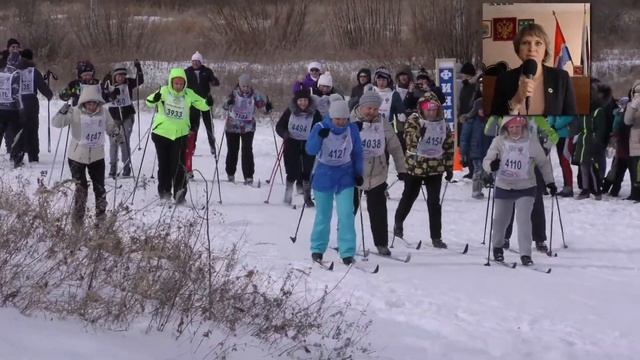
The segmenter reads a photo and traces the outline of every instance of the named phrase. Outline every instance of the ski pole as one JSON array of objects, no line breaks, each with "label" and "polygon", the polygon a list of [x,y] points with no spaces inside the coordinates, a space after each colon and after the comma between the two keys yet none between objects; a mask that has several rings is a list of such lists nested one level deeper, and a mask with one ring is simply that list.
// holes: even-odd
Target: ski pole
[{"label": "ski pole", "polygon": [[[139,102],[140,98],[139,89],[139,75],[136,68],[136,94],[137,92],[136,99],[136,104],[137,110],[136,108],[138,127],[138,136],[139,140],[138,145],[138,151],[141,150],[140,143],[141,145],[141,132],[140,113],[140,109]],[[134,65],[136,61],[138,63],[138,59],[135,59]]]},{"label": "ski pole", "polygon": [[[271,124],[272,134],[274,142],[275,150],[277,155],[280,152],[278,148],[276,137],[275,129],[274,125],[273,118],[271,118]],[[278,167],[281,180],[281,181],[284,185],[284,180],[281,167]],[[284,146],[284,142],[283,145],[281,146]]]},{"label": "ski pole", "polygon": [[[282,147],[281,145],[280,151],[277,157],[276,161],[276,165],[277,167],[273,173],[273,179],[275,179],[275,172],[280,166],[280,162],[283,152],[285,145],[284,147],[284,143]],[[270,182],[270,187],[267,199],[263,202],[268,205],[271,194],[274,182],[273,180],[271,181]]]},{"label": "ski pole", "polygon": [[[491,206],[491,216],[490,223],[489,238],[488,251],[487,258],[487,262],[484,266],[490,266],[490,257],[492,238],[492,234],[494,218],[495,198],[495,191],[494,189],[493,199],[492,197]],[[494,187],[495,185],[495,180],[494,182]]]},{"label": "ski pole", "polygon": [[483,240],[481,244],[485,245],[487,226],[488,224],[489,208],[491,202],[492,188],[493,187],[489,187],[485,215],[484,229],[483,234]]},{"label": "ski pole", "polygon": [[154,161],[152,167],[150,178],[152,179],[156,178],[154,176],[155,166],[156,168],[157,157],[157,153],[155,157],[154,155]]},{"label": "ski pole", "polygon": [[440,203],[440,205],[441,207],[444,201],[448,185],[449,181],[447,181],[445,182],[445,186],[444,188],[442,197]]},{"label": "ski pole", "polygon": [[[272,183],[275,179],[275,176],[277,172],[277,167],[279,166],[279,162],[277,158],[279,154],[280,153],[277,153],[276,162],[275,161],[270,174],[269,179],[266,180],[267,185],[268,184]],[[283,142],[282,148],[284,148],[284,144]]]},{"label": "ski pole", "polygon": [[565,237],[562,219],[561,217],[561,213],[559,205],[559,202],[557,194],[556,193],[555,197],[558,214],[558,217],[560,225],[562,238],[563,244],[564,249],[568,248],[568,246],[565,241]]},{"label": "ski pole", "polygon": [[62,129],[60,129],[59,134],[59,135],[56,147],[54,154],[54,157],[51,165],[51,169],[48,175],[48,179],[47,186],[50,186],[50,181],[51,183],[52,176],[57,155],[59,148],[60,143],[62,136]]},{"label": "ski pole", "polygon": [[68,126],[67,131],[66,139],[63,156],[62,163],[62,165],[60,175],[60,181],[59,179],[60,183],[62,180],[65,164],[66,155],[67,151],[69,136],[71,126],[71,122]]},{"label": "ski pole", "polygon": [[[48,132],[48,153],[51,153],[51,127],[50,118],[51,120],[50,113],[50,99],[47,99],[47,106]],[[58,78],[54,73],[49,70],[48,69],[45,75],[45,80],[48,88],[50,89],[50,78],[53,77],[57,82]]]},{"label": "ski pole", "polygon": [[[121,121],[121,125],[124,135],[125,147],[128,154],[128,159],[125,163],[123,167],[123,170],[128,164],[131,169],[131,175],[135,178],[135,174],[133,170],[132,157],[131,149],[129,141],[130,137],[131,134],[128,134],[124,123],[124,119],[122,113],[122,109],[119,105],[118,107]],[[122,171],[116,175],[116,177],[120,175]],[[116,155],[117,153],[117,148],[116,150]],[[115,145],[118,147],[118,144]]]},{"label": "ski pole", "polygon": [[291,236],[290,239],[294,244],[296,242],[299,229],[303,215],[306,205],[305,201],[304,203],[303,201],[302,209],[299,218],[298,222],[294,236]]},{"label": "ski pole", "polygon": [[138,185],[144,160],[146,154],[148,143],[152,133],[151,128],[153,124],[153,119],[156,115],[157,107],[156,107],[153,114],[152,119],[147,135],[147,139],[146,139],[142,158],[140,164],[138,173],[136,179],[132,195],[131,196],[131,204],[134,204],[133,203]]},{"label": "ski pole", "polygon": [[549,248],[546,254],[550,257],[554,256],[553,255],[553,233],[554,213],[554,195],[551,199],[551,204],[550,225],[549,246]]},{"label": "ski pole", "polygon": [[362,198],[363,190],[357,189],[355,190],[359,192],[359,196],[358,200],[360,217],[361,229],[362,248],[363,254],[363,261],[368,261],[364,236],[363,214],[361,199]]}]

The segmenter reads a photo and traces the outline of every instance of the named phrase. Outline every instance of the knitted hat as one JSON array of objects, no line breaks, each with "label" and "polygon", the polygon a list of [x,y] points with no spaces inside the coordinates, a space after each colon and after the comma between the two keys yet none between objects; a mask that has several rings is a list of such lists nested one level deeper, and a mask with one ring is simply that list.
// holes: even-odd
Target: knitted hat
[{"label": "knitted hat", "polygon": [[20,46],[20,42],[14,38],[10,38],[7,42],[7,49],[11,47],[12,45],[16,45]]},{"label": "knitted hat", "polygon": [[392,78],[390,71],[385,67],[383,66],[379,66],[375,71],[374,75],[374,79],[380,78],[384,78],[391,82]]},{"label": "knitted hat", "polygon": [[429,80],[430,78],[429,74],[427,72],[424,68],[421,68],[418,73],[416,77],[417,80],[425,79]]},{"label": "knitted hat", "polygon": [[200,61],[198,62],[203,63],[203,56],[197,51],[192,55],[191,60],[192,61]]},{"label": "knitted hat", "polygon": [[127,69],[125,65],[120,63],[117,63],[113,68],[112,72],[112,76],[114,77],[119,74],[125,75],[126,77],[127,73]]},{"label": "knitted hat", "polygon": [[372,85],[368,84],[364,89],[363,93],[359,100],[359,106],[371,106],[377,108],[379,108],[382,103],[382,99],[380,95],[374,89]]},{"label": "knitted hat", "polygon": [[330,100],[329,115],[332,119],[335,118],[339,118],[344,119],[349,118],[350,113],[347,102],[338,94],[334,94],[330,96]]},{"label": "knitted hat", "polygon": [[310,72],[312,68],[313,69],[315,68],[320,70],[321,72],[322,68],[322,65],[318,62],[311,62],[307,67],[307,71]]},{"label": "knitted hat", "polygon": [[420,103],[420,110],[424,111],[431,110],[438,110],[440,106],[440,105],[438,102],[430,100],[426,101],[424,101]]},{"label": "knitted hat", "polygon": [[371,70],[367,68],[363,68],[359,70],[356,76],[356,80],[357,80],[361,77],[359,76],[367,76],[371,81]]},{"label": "knitted hat", "polygon": [[518,115],[516,116],[508,116],[504,117],[503,125],[506,129],[506,127],[512,125],[516,125],[525,126],[527,123],[527,118],[523,116]]},{"label": "knitted hat", "polygon": [[318,82],[318,86],[326,86],[333,87],[333,82],[332,77],[329,71],[327,71],[319,77]]},{"label": "knitted hat", "polygon": [[95,72],[95,68],[91,62],[87,60],[82,60],[84,61],[79,61],[76,68],[77,72],[77,77],[79,78],[84,74],[88,74],[88,73],[94,76]]},{"label": "knitted hat", "polygon": [[474,66],[470,63],[466,62],[468,63],[463,64],[460,70],[460,73],[463,74],[470,76],[472,76],[472,77],[476,75],[476,70]]},{"label": "knitted hat", "polygon": [[238,80],[238,84],[241,86],[251,86],[251,79],[249,75],[247,74],[241,74]]},{"label": "knitted hat", "polygon": [[311,100],[311,94],[309,90],[307,89],[302,89],[294,93],[294,101],[296,101],[299,99],[306,99]]}]

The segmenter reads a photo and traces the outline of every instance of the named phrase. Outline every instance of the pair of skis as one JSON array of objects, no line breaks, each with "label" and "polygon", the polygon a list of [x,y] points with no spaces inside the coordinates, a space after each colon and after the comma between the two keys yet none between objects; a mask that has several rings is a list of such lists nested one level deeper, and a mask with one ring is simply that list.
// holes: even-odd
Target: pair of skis
[{"label": "pair of skis", "polygon": [[[417,244],[409,241],[406,239],[394,235],[395,238],[400,240],[404,245],[405,247],[417,250],[420,250],[422,246],[422,240],[418,241],[418,243]],[[441,250],[452,251],[461,254],[467,254],[469,247],[468,243],[463,247],[462,251],[457,251],[452,249],[446,248],[445,248]]]},{"label": "pair of skis", "polygon": [[[371,274],[377,274],[379,271],[379,265],[376,264],[374,268],[372,269],[359,264],[354,262],[347,267]],[[330,261],[314,260],[313,262],[318,265],[323,269],[329,271],[334,271],[334,262]]]}]

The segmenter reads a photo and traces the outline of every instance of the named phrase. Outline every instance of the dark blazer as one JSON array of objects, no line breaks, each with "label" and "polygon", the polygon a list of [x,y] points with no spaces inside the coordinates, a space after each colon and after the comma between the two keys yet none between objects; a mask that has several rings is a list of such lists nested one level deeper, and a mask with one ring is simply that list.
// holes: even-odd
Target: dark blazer
[{"label": "dark blazer", "polygon": [[[531,115],[575,115],[577,112],[575,95],[571,81],[568,73],[564,70],[554,68],[543,65],[543,73],[545,105],[543,114],[528,114]],[[509,115],[508,101],[516,94],[518,86],[519,78],[522,72],[522,66],[500,74],[496,81],[494,89],[494,95],[490,115]]]},{"label": "dark blazer", "polygon": [[187,78],[187,87],[195,91],[196,94],[205,99],[210,96],[210,87],[212,86],[216,87],[220,85],[219,81],[211,69],[203,65],[199,69],[200,73],[199,78],[196,74],[196,70],[191,66],[185,69],[185,73]]}]

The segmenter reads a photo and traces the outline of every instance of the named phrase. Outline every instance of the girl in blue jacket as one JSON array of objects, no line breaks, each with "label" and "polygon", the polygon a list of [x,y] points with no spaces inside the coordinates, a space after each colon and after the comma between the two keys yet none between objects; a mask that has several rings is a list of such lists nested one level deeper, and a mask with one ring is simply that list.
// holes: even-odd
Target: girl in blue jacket
[{"label": "girl in blue jacket", "polygon": [[353,263],[356,247],[356,239],[353,201],[354,187],[363,185],[363,151],[357,126],[349,122],[349,111],[347,102],[338,96],[332,96],[329,111],[329,118],[325,118],[321,123],[317,123],[312,129],[305,146],[306,152],[312,156],[316,156],[316,162],[312,178],[312,187],[316,203],[316,214],[313,229],[311,235],[311,244],[312,260],[321,262],[328,245],[334,197],[336,204],[338,219],[338,248],[344,264],[349,265]]}]

